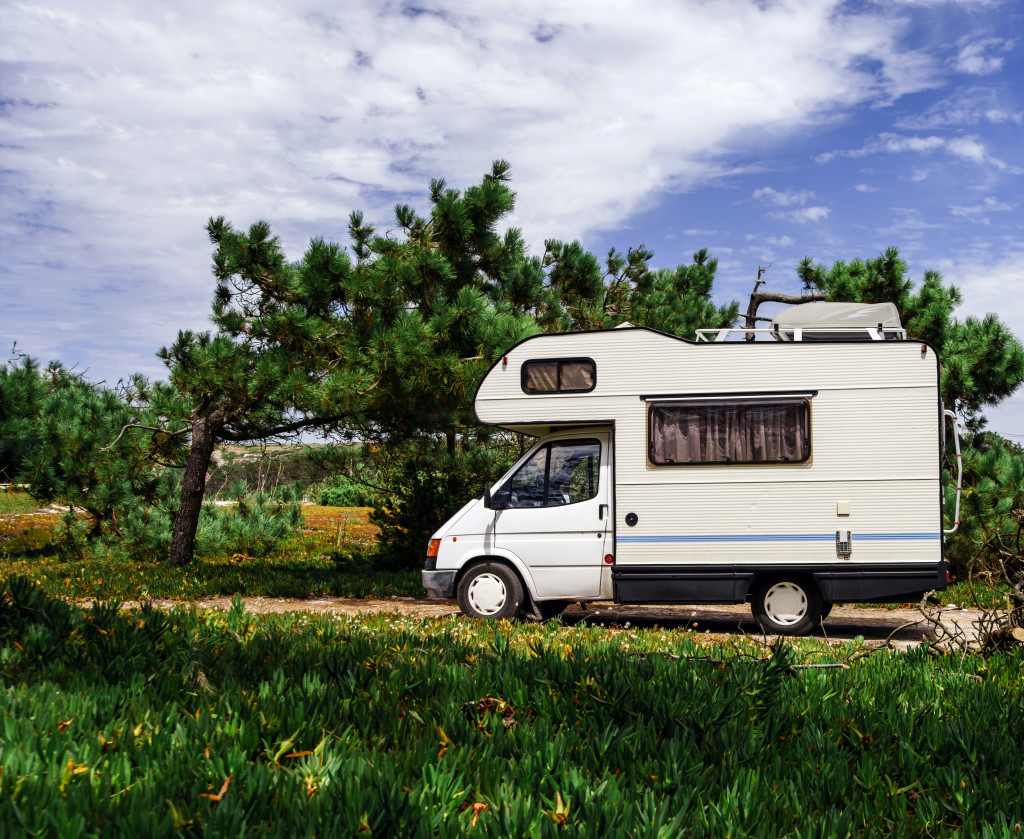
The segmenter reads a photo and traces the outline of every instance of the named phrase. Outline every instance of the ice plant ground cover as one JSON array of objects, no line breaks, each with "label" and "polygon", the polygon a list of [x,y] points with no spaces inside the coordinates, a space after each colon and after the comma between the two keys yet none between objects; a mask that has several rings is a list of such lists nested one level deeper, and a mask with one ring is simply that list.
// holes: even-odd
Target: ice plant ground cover
[{"label": "ice plant ground cover", "polygon": [[114,603],[81,610],[22,578],[9,578],[0,587],[0,822],[8,832],[38,835],[269,835],[702,837],[742,836],[1015,835],[1024,803],[1019,771],[1024,755],[1021,655],[935,657],[922,650],[875,653],[844,669],[799,669],[799,665],[847,660],[851,649],[808,642],[766,647],[752,640],[713,642],[686,631],[474,622],[463,619],[417,620],[388,616],[351,618],[294,614],[254,617],[238,601],[231,611],[120,611]]}]

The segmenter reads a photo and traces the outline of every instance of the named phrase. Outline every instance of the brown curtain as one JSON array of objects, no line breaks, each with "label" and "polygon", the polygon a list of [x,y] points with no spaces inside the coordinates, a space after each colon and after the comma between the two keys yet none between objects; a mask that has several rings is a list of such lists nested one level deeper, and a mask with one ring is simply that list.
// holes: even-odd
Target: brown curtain
[{"label": "brown curtain", "polygon": [[558,388],[558,362],[530,362],[525,365],[524,389],[528,391],[555,392]]},{"label": "brown curtain", "polygon": [[807,460],[810,453],[810,413],[808,400],[803,399],[786,400],[724,400],[720,402],[698,402],[651,406],[649,421],[649,448],[651,462],[658,464],[795,462]]},{"label": "brown curtain", "polygon": [[589,361],[562,362],[561,379],[560,389],[564,391],[584,391],[592,389],[594,385],[594,363]]}]

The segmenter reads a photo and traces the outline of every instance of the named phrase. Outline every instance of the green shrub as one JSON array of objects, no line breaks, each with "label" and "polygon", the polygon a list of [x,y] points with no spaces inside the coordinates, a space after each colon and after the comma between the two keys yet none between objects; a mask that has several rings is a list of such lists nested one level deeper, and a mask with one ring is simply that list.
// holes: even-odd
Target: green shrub
[{"label": "green shrub", "polygon": [[372,506],[379,501],[381,495],[364,483],[354,481],[342,473],[330,477],[318,485],[318,503],[323,506],[346,507],[365,507]]}]

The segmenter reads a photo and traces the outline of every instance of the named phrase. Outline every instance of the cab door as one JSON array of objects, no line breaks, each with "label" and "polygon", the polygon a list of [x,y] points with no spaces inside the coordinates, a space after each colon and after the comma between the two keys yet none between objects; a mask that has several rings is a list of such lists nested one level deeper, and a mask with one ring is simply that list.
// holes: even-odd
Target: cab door
[{"label": "cab door", "polygon": [[495,545],[517,555],[531,570],[539,597],[570,598],[599,597],[603,559],[611,544],[611,450],[612,436],[610,432],[590,432],[577,436],[550,440],[537,447],[494,494],[495,520]]}]

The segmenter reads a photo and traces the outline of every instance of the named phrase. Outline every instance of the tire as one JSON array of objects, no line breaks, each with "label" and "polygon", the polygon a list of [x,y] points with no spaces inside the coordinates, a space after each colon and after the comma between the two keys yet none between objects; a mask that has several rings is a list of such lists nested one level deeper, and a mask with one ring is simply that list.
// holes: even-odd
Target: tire
[{"label": "tire", "polygon": [[800,577],[783,577],[769,580],[757,586],[752,599],[752,613],[767,634],[794,636],[806,634],[819,625],[822,618],[822,601],[817,586]]},{"label": "tire", "polygon": [[823,602],[822,607],[820,619],[822,621],[828,617],[831,612],[834,605],[832,602]]},{"label": "tire", "polygon": [[501,563],[485,561],[472,566],[458,582],[457,595],[460,609],[464,615],[472,618],[488,620],[498,620],[510,618],[516,615],[522,605],[524,598],[521,582],[515,572]]}]

